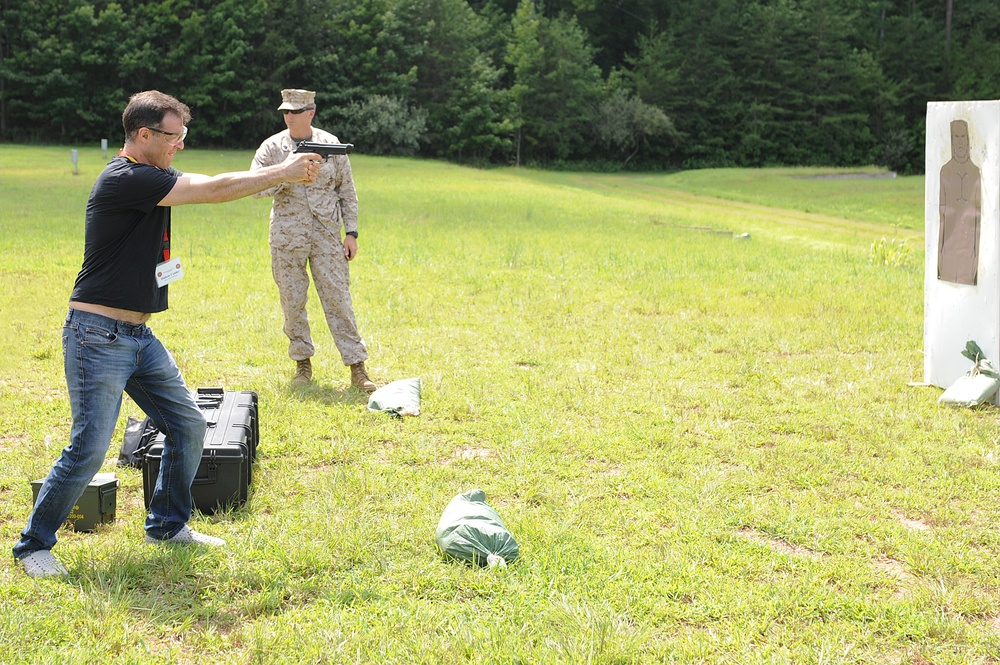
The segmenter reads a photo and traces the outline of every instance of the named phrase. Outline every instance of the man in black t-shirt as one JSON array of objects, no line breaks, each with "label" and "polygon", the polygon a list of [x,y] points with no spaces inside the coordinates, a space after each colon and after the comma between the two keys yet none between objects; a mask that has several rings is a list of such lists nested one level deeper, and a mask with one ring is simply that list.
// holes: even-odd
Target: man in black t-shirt
[{"label": "man in black t-shirt", "polygon": [[232,201],[284,182],[308,183],[314,181],[322,159],[316,154],[294,154],[282,163],[263,169],[210,176],[182,173],[171,167],[175,153],[183,148],[191,115],[188,107],[174,98],[155,90],[134,94],[122,116],[126,144],[95,181],[86,209],[84,260],[70,298],[63,334],[64,365],[73,419],[69,445],[62,452],[39,491],[33,511],[12,553],[31,577],[67,575],[67,571],[50,551],[57,541],[56,533],[103,463],[120,411],[123,393],[127,393],[165,435],[161,466],[145,522],[146,540],[153,543],[193,543],[217,546],[225,545],[221,539],[199,533],[186,526],[192,511],[191,486],[201,459],[206,423],[170,354],[146,324],[152,313],[167,310],[168,284],[184,275],[178,259],[170,256],[170,207],[175,205]]}]

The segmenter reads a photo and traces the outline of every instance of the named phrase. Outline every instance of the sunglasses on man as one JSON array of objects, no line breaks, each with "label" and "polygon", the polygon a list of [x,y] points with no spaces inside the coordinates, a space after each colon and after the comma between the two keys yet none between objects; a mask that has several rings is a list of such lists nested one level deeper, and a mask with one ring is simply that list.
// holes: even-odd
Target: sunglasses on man
[{"label": "sunglasses on man", "polygon": [[297,115],[303,113],[307,111],[314,110],[311,106],[306,108],[299,109],[293,110],[287,109],[282,111],[285,114],[292,114]]}]

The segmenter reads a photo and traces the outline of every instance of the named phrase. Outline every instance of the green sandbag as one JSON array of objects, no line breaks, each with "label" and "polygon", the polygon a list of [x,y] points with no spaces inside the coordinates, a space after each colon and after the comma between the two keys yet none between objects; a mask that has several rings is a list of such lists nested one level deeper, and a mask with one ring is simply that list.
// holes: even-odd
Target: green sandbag
[{"label": "green sandbag", "polygon": [[445,508],[436,530],[436,542],[446,557],[484,567],[505,566],[519,556],[519,545],[504,525],[498,513],[485,502],[485,492],[480,489],[474,489],[454,497]]}]

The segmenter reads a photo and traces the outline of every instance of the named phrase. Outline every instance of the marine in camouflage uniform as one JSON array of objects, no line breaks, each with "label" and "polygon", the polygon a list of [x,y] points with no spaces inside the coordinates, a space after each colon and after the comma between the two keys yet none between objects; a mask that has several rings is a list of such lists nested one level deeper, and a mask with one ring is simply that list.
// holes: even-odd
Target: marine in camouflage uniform
[{"label": "marine in camouflage uniform", "polygon": [[[377,386],[368,378],[364,363],[368,358],[366,346],[358,330],[349,289],[349,263],[357,254],[358,202],[349,159],[346,155],[336,155],[324,161],[315,182],[308,184],[283,184],[259,193],[255,197],[272,196],[269,239],[271,251],[273,276],[279,291],[284,318],[283,330],[289,340],[289,356],[298,365],[293,381],[306,382],[312,378],[311,357],[315,354],[306,308],[309,283],[308,266],[330,330],[345,365],[351,366],[352,384],[366,392],[373,392]],[[315,92],[287,88],[282,91],[282,105],[278,107],[284,114],[287,129],[267,138],[256,151],[251,170],[281,163],[302,139],[322,143],[340,143],[337,137],[311,125],[315,112]]]}]

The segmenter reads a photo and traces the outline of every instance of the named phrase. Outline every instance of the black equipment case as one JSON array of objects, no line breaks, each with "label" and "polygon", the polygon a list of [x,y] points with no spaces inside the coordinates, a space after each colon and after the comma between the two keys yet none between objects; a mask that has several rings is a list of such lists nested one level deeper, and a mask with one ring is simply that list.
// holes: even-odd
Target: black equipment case
[{"label": "black equipment case", "polygon": [[[249,391],[225,391],[221,388],[197,388],[196,400],[206,419],[208,426],[205,437],[202,459],[191,489],[195,507],[203,513],[209,514],[239,506],[246,502],[259,440],[258,400],[256,393]],[[161,432],[147,449],[142,464],[144,500],[148,509],[159,473],[165,435]]]}]

